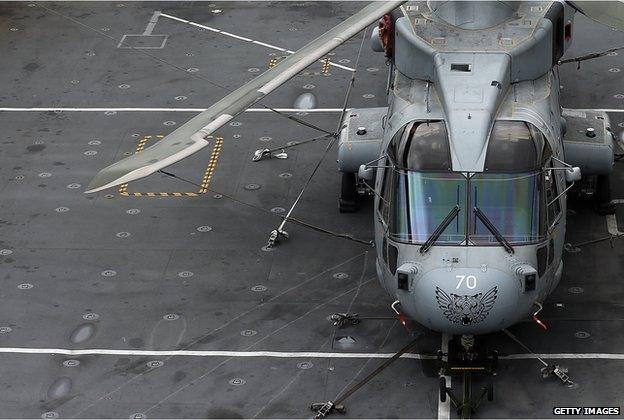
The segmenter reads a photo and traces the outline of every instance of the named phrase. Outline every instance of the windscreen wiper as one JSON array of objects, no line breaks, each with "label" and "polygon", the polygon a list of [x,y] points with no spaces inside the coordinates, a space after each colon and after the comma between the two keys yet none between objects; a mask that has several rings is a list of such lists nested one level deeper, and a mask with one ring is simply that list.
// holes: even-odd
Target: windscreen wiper
[{"label": "windscreen wiper", "polygon": [[514,250],[510,243],[507,241],[496,227],[485,214],[478,207],[474,207],[474,213],[485,226],[494,236],[497,240],[505,249],[508,253],[513,254]]},{"label": "windscreen wiper", "polygon": [[426,253],[433,245],[439,237],[460,212],[460,207],[458,204],[452,208],[452,209],[442,222],[438,226],[431,235],[426,241],[420,248],[419,252],[422,254]]}]

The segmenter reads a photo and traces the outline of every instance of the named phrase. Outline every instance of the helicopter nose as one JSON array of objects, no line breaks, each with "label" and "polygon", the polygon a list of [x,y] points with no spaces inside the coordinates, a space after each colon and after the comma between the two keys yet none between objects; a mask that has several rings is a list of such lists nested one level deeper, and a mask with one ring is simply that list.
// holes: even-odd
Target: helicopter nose
[{"label": "helicopter nose", "polygon": [[457,334],[481,334],[500,330],[511,325],[525,314],[525,303],[522,297],[520,281],[510,272],[488,268],[486,272],[478,269],[436,269],[424,274],[414,286],[413,301],[420,322],[434,330]]}]

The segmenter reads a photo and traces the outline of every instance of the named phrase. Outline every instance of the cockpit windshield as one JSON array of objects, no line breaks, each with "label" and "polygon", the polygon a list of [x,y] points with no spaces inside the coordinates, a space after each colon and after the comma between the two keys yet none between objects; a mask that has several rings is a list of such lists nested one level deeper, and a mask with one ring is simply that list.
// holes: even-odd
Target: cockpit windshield
[{"label": "cockpit windshield", "polygon": [[512,244],[532,242],[538,240],[540,236],[540,202],[541,172],[531,173],[499,174],[476,173],[469,179],[469,200],[471,204],[469,239],[474,244],[497,244],[497,238],[474,213],[474,208],[478,208],[500,232],[505,239]]},{"label": "cockpit windshield", "polygon": [[[412,122],[397,133],[390,143],[388,149],[389,166],[386,170],[383,183],[383,196],[380,202],[380,214],[387,224],[389,237],[398,242],[422,244],[436,235],[435,244],[499,245],[503,242],[507,245],[530,243],[543,239],[545,228],[542,162],[550,153],[542,134],[528,123],[509,121],[495,122],[491,135],[483,173],[453,172],[450,167],[450,154],[444,121]],[[446,222],[446,226],[441,233],[434,231]]]},{"label": "cockpit windshield", "polygon": [[443,232],[437,240],[438,243],[459,244],[465,240],[465,228],[466,208],[465,204],[467,183],[465,177],[458,173],[426,173],[395,170],[393,175],[395,195],[393,200],[389,228],[390,237],[398,242],[417,243],[424,243],[455,206],[459,205],[459,212]]}]

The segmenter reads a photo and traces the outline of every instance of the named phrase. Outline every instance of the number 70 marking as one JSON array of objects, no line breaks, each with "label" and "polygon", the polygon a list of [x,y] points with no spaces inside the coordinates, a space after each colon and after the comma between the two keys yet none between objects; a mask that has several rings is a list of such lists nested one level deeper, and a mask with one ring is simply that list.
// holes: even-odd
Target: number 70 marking
[{"label": "number 70 marking", "polygon": [[477,280],[476,276],[472,275],[465,276],[463,275],[456,275],[456,279],[458,279],[458,283],[456,287],[456,289],[460,289],[460,288],[465,281],[465,283],[467,288],[470,289],[475,289],[477,285]]}]

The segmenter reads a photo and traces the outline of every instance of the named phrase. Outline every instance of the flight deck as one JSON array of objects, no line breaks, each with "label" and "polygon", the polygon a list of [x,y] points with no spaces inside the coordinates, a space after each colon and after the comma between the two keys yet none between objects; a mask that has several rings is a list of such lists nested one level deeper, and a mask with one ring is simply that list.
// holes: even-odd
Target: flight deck
[{"label": "flight deck", "polygon": [[[383,55],[371,52],[369,27],[359,62],[360,33],[213,134],[206,149],[147,178],[94,194],[83,193],[98,170],[150,146],[203,110],[366,5],[362,2],[0,2],[0,390],[0,418],[312,418],[311,404],[334,399],[415,338],[419,344],[345,401],[346,414],[332,413],[329,418],[458,418],[452,404],[439,402],[436,353],[449,338],[413,323],[399,323],[376,276],[372,196],[362,199],[357,213],[339,213],[340,179],[335,145],[325,156],[328,138],[284,150],[288,157],[251,161],[255,151],[317,137],[319,132],[288,117],[294,117],[331,132],[338,126],[348,82],[357,63],[356,80],[347,107],[386,107],[387,68]],[[624,239],[624,166],[616,161],[611,180],[616,215],[598,215],[588,200],[569,203],[563,279],[540,313],[549,328],[546,332],[529,318],[504,332],[485,336],[486,344],[500,353],[494,401],[481,404],[477,418],[552,418],[554,406],[623,406],[622,379],[624,372]],[[607,110],[614,131],[624,131],[624,50],[597,59],[560,66],[562,104],[565,108]],[[576,14],[573,44],[564,59],[624,45],[624,35]],[[540,359],[566,367],[574,385],[565,385],[555,377],[542,378]],[[270,236],[306,186],[285,228],[290,234],[273,248],[265,247]],[[335,327],[331,314],[358,313],[360,323]],[[296,109],[303,94],[313,94],[314,109]]]}]

